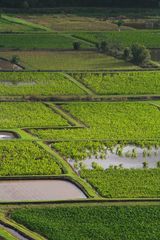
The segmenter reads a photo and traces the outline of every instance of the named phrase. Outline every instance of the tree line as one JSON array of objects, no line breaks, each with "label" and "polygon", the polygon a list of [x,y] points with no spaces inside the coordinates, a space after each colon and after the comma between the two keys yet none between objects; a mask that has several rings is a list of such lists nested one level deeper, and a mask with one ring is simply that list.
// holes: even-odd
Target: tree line
[{"label": "tree line", "polygon": [[55,7],[127,7],[125,8],[134,7],[156,7],[160,6],[160,0],[0,0],[0,7],[9,8],[40,8],[44,7],[48,8]]}]

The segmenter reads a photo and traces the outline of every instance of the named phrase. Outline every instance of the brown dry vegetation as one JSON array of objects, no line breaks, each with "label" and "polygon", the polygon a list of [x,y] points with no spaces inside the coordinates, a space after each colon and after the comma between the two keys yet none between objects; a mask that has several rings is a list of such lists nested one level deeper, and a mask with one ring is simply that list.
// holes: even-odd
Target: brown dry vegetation
[{"label": "brown dry vegetation", "polygon": [[[43,14],[45,15],[18,15],[18,17],[20,17],[30,22],[42,25],[51,29],[54,31],[101,31],[114,30],[118,30],[117,25],[111,21],[109,20],[104,20],[99,18],[91,17],[84,17],[73,15],[66,14],[66,15],[61,14],[57,15],[47,15]],[[128,29],[128,27],[122,27],[122,29]]]}]

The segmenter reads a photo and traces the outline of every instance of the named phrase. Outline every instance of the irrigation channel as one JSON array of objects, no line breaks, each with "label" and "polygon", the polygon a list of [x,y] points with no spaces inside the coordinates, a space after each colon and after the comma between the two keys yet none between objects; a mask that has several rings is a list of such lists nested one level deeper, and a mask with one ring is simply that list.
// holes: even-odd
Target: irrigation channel
[{"label": "irrigation channel", "polygon": [[3,202],[9,202],[30,201],[45,201],[64,200],[70,200],[83,199],[87,198],[85,194],[74,184],[66,180],[1,180],[0,183],[0,201]]},{"label": "irrigation channel", "polygon": [[11,139],[13,139],[18,138],[17,134],[12,132],[7,132],[3,131],[5,132],[0,131],[0,140]]},{"label": "irrigation channel", "polygon": [[3,225],[3,224],[0,223],[0,227],[3,229],[4,229],[12,235],[18,239],[16,240],[27,240],[29,239],[25,237],[19,233],[15,230],[13,230],[13,229]]}]

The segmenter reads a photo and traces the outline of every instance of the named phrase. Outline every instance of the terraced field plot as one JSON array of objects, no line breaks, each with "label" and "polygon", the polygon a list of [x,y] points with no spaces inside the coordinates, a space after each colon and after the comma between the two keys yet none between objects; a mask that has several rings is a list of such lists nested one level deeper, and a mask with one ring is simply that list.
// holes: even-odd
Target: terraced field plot
[{"label": "terraced field plot", "polygon": [[39,70],[37,69],[46,70],[92,70],[96,70],[117,69],[138,69],[140,68],[130,63],[126,63],[124,60],[118,59],[115,58],[104,54],[98,53],[94,51],[52,51],[16,51],[10,51],[8,52],[1,52],[1,56],[5,58],[10,59],[12,58],[13,54],[19,56],[21,65],[22,65],[27,69],[32,69]]},{"label": "terraced field plot", "polygon": [[104,171],[105,170],[85,170],[85,169],[81,171],[81,177],[85,178],[99,193],[102,196],[108,198],[158,198],[160,195],[160,169],[147,169],[143,170],[139,169],[137,170],[129,169],[131,170],[122,169],[116,170],[118,169],[112,169]]},{"label": "terraced field plot", "polygon": [[108,32],[88,32],[78,33],[74,34],[75,36],[85,40],[89,42],[95,43],[103,41],[108,41],[119,45],[120,44],[124,47],[129,46],[136,43],[144,45],[148,48],[159,48],[160,46],[160,37],[159,30],[143,30],[141,31],[128,31],[116,32],[112,31]]},{"label": "terraced field plot", "polygon": [[[26,33],[24,34],[1,34],[0,42],[0,46],[1,48],[14,49],[28,49],[26,50],[33,49],[73,49],[73,43],[77,40],[66,34],[50,33],[36,33],[38,34],[32,33]],[[82,49],[83,48],[90,48],[91,44],[86,42],[86,43],[80,40]]]},{"label": "terraced field plot", "polygon": [[0,144],[0,176],[12,176],[43,175],[59,175],[63,172],[61,168],[58,164],[56,158],[54,157],[46,151],[41,146],[34,142],[24,141],[18,140],[16,141],[1,141]]},{"label": "terraced field plot", "polygon": [[6,72],[1,72],[0,75],[0,95],[3,96],[40,96],[71,95],[85,95],[86,93],[73,82],[63,75],[59,73],[44,73],[46,72],[39,73],[37,72],[33,73],[29,72],[25,73],[21,72],[14,72],[10,73]]},{"label": "terraced field plot", "polygon": [[44,236],[50,240],[56,239],[61,240],[65,239],[68,240],[80,239],[81,240],[85,239],[88,240],[92,238],[100,240],[104,240],[109,239],[116,240],[120,239],[129,240],[145,239],[147,240],[154,239],[158,239],[160,234],[159,229],[160,217],[160,210],[159,205],[155,206],[151,204],[147,206],[143,205],[137,206],[111,206],[103,204],[99,204],[98,206],[92,205],[85,206],[81,204],[78,206],[73,205],[67,206],[61,206],[34,208],[31,207],[26,209],[24,208],[13,210],[10,217],[19,223],[22,224]]},{"label": "terraced field plot", "polygon": [[18,103],[6,102],[1,102],[0,105],[0,113],[1,111],[0,119],[0,123],[1,129],[21,128],[30,127],[49,127],[60,126],[64,126],[68,125],[66,120],[65,120],[51,110],[42,103],[19,102]]},{"label": "terraced field plot", "polygon": [[110,103],[76,103],[62,104],[62,108],[68,112],[85,124],[87,128],[79,129],[55,130],[32,130],[32,132],[42,139],[55,140],[82,140],[86,140],[95,139],[100,140],[104,139],[109,140],[131,140],[132,142],[150,140],[158,139],[160,135],[159,125],[160,123],[160,112],[157,106],[147,103],[140,102]]},{"label": "terraced field plot", "polygon": [[[19,238],[39,240],[51,239],[82,240],[159,240],[160,207],[160,101],[154,101],[160,98],[160,70],[143,69],[144,65],[136,66],[131,62],[132,56],[125,60],[123,53],[124,48],[136,43],[142,44],[147,48],[152,48],[152,60],[145,64],[145,68],[158,67],[160,42],[160,30],[153,30],[159,23],[159,9],[139,9],[83,8],[47,9],[52,14],[41,14],[45,9],[31,9],[30,1],[24,1],[23,6],[27,14],[20,13],[14,14],[0,14],[0,70],[22,70],[15,72],[0,72],[0,238],[7,240],[16,239],[8,233],[20,233]],[[109,47],[109,51],[97,48],[105,40]],[[80,49],[74,50],[75,42],[80,42]],[[121,30],[117,27],[121,18],[123,20]],[[146,24],[154,25],[152,30]],[[9,228],[2,229],[3,224]]]},{"label": "terraced field plot", "polygon": [[5,32],[9,33],[16,32],[25,32],[40,31],[44,31],[46,30],[45,27],[42,27],[38,25],[30,23],[26,21],[22,20],[18,18],[13,17],[2,14],[1,13],[0,20],[0,32]]},{"label": "terraced field plot", "polygon": [[[67,32],[76,31],[96,31],[94,30],[100,31],[113,30],[117,30],[117,25],[110,20],[104,20],[103,18],[82,16],[77,16],[73,14],[48,14],[38,15],[32,14],[28,15],[27,14],[23,15],[17,15],[29,22],[39,24],[46,27],[51,29],[54,31],[69,31]],[[122,27],[123,29],[127,29],[127,27]]]},{"label": "terraced field plot", "polygon": [[160,72],[140,72],[136,71],[138,72],[131,72],[107,73],[88,74],[76,73],[71,74],[74,78],[82,82],[83,83],[93,91],[97,94],[106,95],[128,95],[133,94],[131,95],[155,94],[159,94],[160,92]]}]

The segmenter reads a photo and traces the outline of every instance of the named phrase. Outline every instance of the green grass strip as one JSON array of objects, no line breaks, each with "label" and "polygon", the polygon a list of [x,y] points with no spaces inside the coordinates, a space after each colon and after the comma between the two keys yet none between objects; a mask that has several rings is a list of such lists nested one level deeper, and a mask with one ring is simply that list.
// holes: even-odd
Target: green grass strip
[{"label": "green grass strip", "polygon": [[64,77],[65,76],[74,83],[80,88],[84,91],[89,95],[93,95],[95,94],[91,91],[93,90],[91,90],[84,85],[80,82],[78,81],[74,78],[68,74],[67,73],[63,73]]},{"label": "green grass strip", "polygon": [[32,23],[20,18],[17,18],[2,14],[1,17],[2,19],[7,20],[7,21],[12,23],[19,24],[29,27],[34,29],[46,31],[50,31],[52,30],[46,27],[42,26],[41,25]]},{"label": "green grass strip", "polygon": [[48,107],[49,106],[52,110],[53,108],[53,111],[60,115],[61,117],[67,120],[70,125],[78,127],[85,127],[85,125],[80,123],[81,122],[79,122],[74,118],[68,114],[61,108],[57,105],[58,106],[51,104],[53,103],[46,103]]},{"label": "green grass strip", "polygon": [[2,227],[0,227],[0,239],[3,238],[1,239],[10,240],[17,240],[17,238],[16,238],[12,235],[6,230]]},{"label": "green grass strip", "polygon": [[62,165],[62,167],[65,172],[65,176],[71,179],[71,181],[75,182],[86,192],[89,197],[94,198],[99,198],[99,196],[91,186],[77,175],[73,170],[67,161],[65,161],[52,147],[52,149],[46,144],[42,142],[38,141],[37,144],[38,144],[43,148],[49,153],[53,155],[57,160],[57,161],[61,167]]}]

